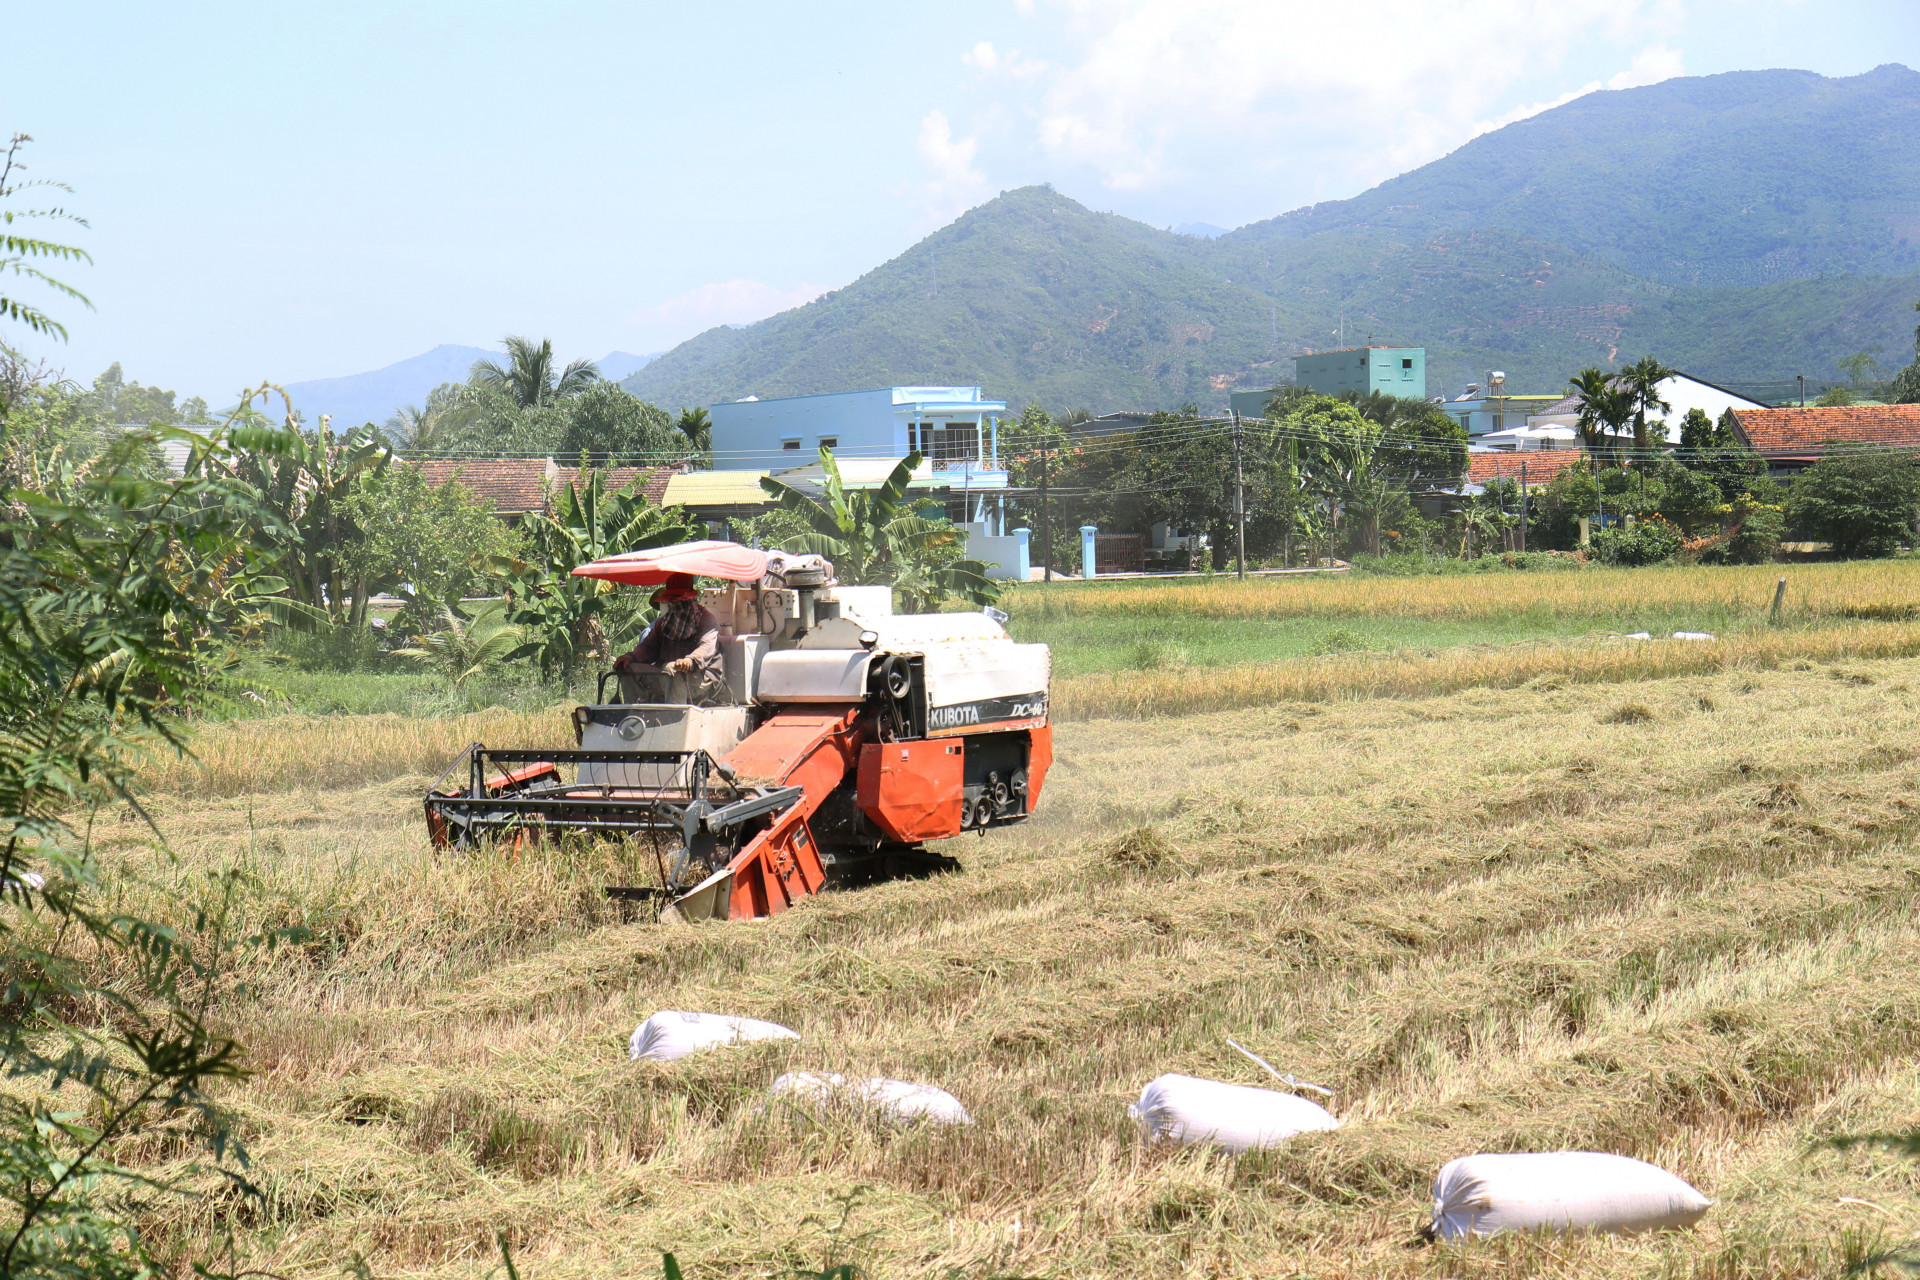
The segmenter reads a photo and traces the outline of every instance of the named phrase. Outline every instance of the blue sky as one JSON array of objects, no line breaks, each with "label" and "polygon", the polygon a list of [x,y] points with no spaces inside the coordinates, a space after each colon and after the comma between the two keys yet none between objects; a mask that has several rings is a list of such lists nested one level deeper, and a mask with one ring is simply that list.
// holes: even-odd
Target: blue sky
[{"label": "blue sky", "polygon": [[378,367],[446,342],[491,346],[506,332],[552,337],[563,356],[660,350],[715,324],[752,321],[846,283],[998,190],[1045,180],[1085,203],[1163,226],[1195,221],[1230,227],[1357,191],[1451,151],[1473,135],[1581,92],[1730,70],[1788,66],[1851,76],[1888,61],[1920,67],[1920,3],[1898,0],[1377,0],[1361,7],[1273,0],[991,0],[985,3],[437,4],[51,4],[0,0],[8,46],[0,79],[0,130],[32,133],[31,174],[69,182],[94,264],[70,273],[98,310],[48,302],[73,334],[63,347],[3,336],[86,380],[117,358],[130,378],[225,402],[243,385],[336,376]]}]

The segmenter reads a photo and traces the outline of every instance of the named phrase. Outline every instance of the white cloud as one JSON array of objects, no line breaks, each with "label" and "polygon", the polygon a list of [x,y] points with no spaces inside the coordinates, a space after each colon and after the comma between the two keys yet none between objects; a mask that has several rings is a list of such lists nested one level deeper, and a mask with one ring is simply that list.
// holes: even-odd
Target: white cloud
[{"label": "white cloud", "polygon": [[811,301],[827,291],[827,286],[806,283],[783,289],[757,280],[743,278],[704,285],[657,305],[634,312],[629,320],[648,332],[671,333],[684,336],[724,324],[748,324]]},{"label": "white cloud", "polygon": [[1629,68],[1610,78],[1607,83],[1608,89],[1617,90],[1648,85],[1686,74],[1682,54],[1660,43],[1648,47],[1635,56]]},{"label": "white cloud", "polygon": [[[1088,167],[1112,190],[1170,189],[1221,174],[1225,166],[1273,172],[1290,165],[1342,195],[1443,154],[1486,128],[1500,105],[1597,41],[1615,43],[1667,24],[1674,0],[1381,0],[1360,10],[1305,0],[1055,0],[1077,45],[1076,56],[1053,68],[1032,108],[1037,145],[1047,162]],[[1679,73],[1680,55],[1659,43],[1646,47],[1616,82],[1638,85]],[[969,64],[988,72],[1007,63],[1007,55],[983,43],[969,55]],[[1569,94],[1512,115],[1516,119],[1578,96]]]},{"label": "white cloud", "polygon": [[961,62],[990,75],[1001,74],[1020,80],[1035,79],[1049,69],[1044,61],[1027,58],[1017,49],[1011,49],[1002,54],[990,41],[982,41],[962,55]]},{"label": "white cloud", "polygon": [[1605,89],[1614,90],[1644,86],[1685,74],[1682,55],[1661,43],[1645,49],[1635,56],[1629,67],[1603,82],[1595,80],[1550,100],[1512,108],[1498,116],[1478,122],[1472,130],[1475,137],[1563,105],[1587,94]]},{"label": "white cloud", "polygon": [[987,179],[974,165],[979,143],[976,137],[956,138],[949,120],[943,111],[933,110],[921,120],[916,146],[919,161],[929,176],[923,182],[911,183],[901,190],[915,198],[930,225],[941,224],[985,197],[989,191]]}]

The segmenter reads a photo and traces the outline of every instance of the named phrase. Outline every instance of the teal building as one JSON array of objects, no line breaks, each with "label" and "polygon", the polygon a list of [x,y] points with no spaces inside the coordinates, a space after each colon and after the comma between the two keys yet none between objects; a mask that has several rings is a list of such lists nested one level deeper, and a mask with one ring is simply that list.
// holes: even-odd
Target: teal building
[{"label": "teal building", "polygon": [[[1295,385],[1326,395],[1378,392],[1396,396],[1427,398],[1424,347],[1367,346],[1295,356]],[[1272,390],[1237,391],[1230,394],[1230,408],[1244,417],[1262,417]]]},{"label": "teal building", "polygon": [[1323,394],[1336,395],[1350,391],[1362,394],[1377,392],[1398,396],[1427,397],[1424,347],[1367,346],[1356,348],[1306,354],[1295,357],[1295,384]]}]

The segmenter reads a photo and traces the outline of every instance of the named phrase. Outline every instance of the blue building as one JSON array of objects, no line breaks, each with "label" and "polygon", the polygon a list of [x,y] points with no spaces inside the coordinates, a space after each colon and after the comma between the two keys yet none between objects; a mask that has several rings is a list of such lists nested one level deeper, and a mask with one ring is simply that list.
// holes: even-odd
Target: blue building
[{"label": "blue building", "polygon": [[944,502],[950,520],[969,529],[969,553],[1003,569],[1001,576],[1020,576],[1013,535],[1005,526],[1008,477],[998,455],[998,425],[1006,403],[985,398],[980,387],[911,386],[771,399],[748,398],[710,405],[714,469],[767,472],[803,490],[820,481],[819,449],[830,448],[848,488],[878,487],[899,460],[916,451],[924,457],[912,487]]}]

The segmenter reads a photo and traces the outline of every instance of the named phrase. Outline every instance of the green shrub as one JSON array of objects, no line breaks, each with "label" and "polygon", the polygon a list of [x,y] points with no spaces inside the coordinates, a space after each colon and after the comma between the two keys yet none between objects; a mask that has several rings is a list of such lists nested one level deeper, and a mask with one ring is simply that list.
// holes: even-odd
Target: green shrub
[{"label": "green shrub", "polygon": [[1527,552],[1492,552],[1469,559],[1436,555],[1402,554],[1378,556],[1356,556],[1350,564],[1354,573],[1363,575],[1397,577],[1495,573],[1511,571],[1548,572],[1581,568],[1579,559],[1570,554],[1554,551],[1531,551]]},{"label": "green shrub", "polygon": [[1624,567],[1651,565],[1671,560],[1681,547],[1684,538],[1676,527],[1661,517],[1653,516],[1637,520],[1630,528],[1611,527],[1595,531],[1590,538],[1593,557],[1605,564]]}]

